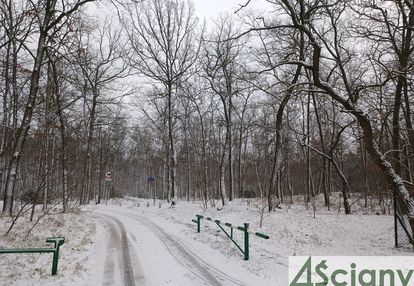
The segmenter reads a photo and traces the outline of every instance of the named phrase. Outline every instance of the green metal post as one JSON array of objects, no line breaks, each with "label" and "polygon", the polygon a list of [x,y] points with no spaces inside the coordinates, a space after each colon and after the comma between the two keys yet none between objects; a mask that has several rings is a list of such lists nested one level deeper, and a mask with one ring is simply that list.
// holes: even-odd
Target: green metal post
[{"label": "green metal post", "polygon": [[29,248],[7,249],[0,249],[0,254],[13,254],[26,253],[52,253],[53,255],[52,266],[52,275],[56,275],[57,271],[59,254],[59,250],[60,246],[64,244],[65,238],[63,237],[51,237],[53,238],[48,238],[47,237],[46,242],[50,243],[54,243],[54,248]]},{"label": "green metal post", "polygon": [[58,261],[59,251],[57,250],[53,252],[53,256],[52,269],[52,275],[56,275],[58,265]]},{"label": "green metal post", "polygon": [[60,246],[64,244],[64,238],[59,237],[57,238],[47,238],[46,241],[50,243],[54,243],[53,259],[52,264],[52,275],[56,275],[58,266],[59,250]]},{"label": "green metal post", "polygon": [[256,236],[266,239],[269,239],[269,236],[268,235],[257,232],[253,234],[257,235]]},{"label": "green metal post", "polygon": [[[205,217],[206,220],[213,221],[217,224],[217,225],[223,232],[234,244],[242,253],[244,256],[244,260],[249,260],[249,235],[250,233],[264,239],[269,239],[269,236],[265,234],[257,232],[250,232],[249,229],[249,223],[244,223],[244,226],[237,226],[233,225],[230,223],[226,223],[222,222],[219,220],[215,220],[210,217]],[[244,248],[240,245],[233,239],[233,235],[234,229],[239,230],[244,232]],[[197,219],[198,220],[192,219],[192,222],[197,223],[197,233],[200,233],[201,219],[203,219],[204,217],[201,215],[196,215]],[[229,231],[223,227],[225,226],[230,227],[230,231]]]},{"label": "green metal post", "polygon": [[248,260],[249,258],[249,233],[248,231],[249,225],[248,223],[244,223],[244,260]]}]

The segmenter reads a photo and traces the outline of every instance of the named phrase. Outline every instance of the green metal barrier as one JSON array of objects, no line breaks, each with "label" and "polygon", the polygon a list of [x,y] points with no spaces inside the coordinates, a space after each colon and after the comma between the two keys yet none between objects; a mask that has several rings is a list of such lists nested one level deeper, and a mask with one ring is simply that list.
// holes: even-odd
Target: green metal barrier
[{"label": "green metal barrier", "polygon": [[[209,217],[206,217],[207,220],[216,223],[217,225],[226,235],[236,246],[242,253],[244,256],[244,260],[248,260],[249,258],[249,234],[252,234],[264,239],[269,239],[269,236],[265,234],[257,232],[253,232],[249,230],[249,224],[244,222],[244,226],[234,226],[230,223],[223,223],[219,220],[215,220]],[[244,232],[244,249],[242,249],[240,245],[233,239],[233,229],[236,229]],[[196,215],[196,220],[193,219],[192,221],[197,224],[197,233],[200,233],[201,225],[201,221],[204,217],[201,215]],[[229,232],[225,230],[222,224],[230,228],[230,234]]]},{"label": "green metal barrier", "polygon": [[50,243],[54,243],[54,248],[30,248],[4,249],[0,248],[0,254],[6,254],[31,253],[53,253],[52,270],[52,275],[56,275],[58,264],[59,250],[60,246],[64,244],[65,237],[51,237],[46,239],[46,242]]}]

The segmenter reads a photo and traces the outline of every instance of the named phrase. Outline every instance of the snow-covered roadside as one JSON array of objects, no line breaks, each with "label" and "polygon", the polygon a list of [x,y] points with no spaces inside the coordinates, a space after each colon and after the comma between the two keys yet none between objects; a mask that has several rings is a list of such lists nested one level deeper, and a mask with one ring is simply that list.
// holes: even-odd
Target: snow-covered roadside
[{"label": "snow-covered roadside", "polygon": [[47,237],[57,237],[61,236],[65,237],[65,243],[61,246],[59,260],[58,271],[56,276],[51,276],[52,254],[0,254],[0,285],[80,285],[87,276],[90,265],[89,257],[96,247],[95,241],[101,236],[102,230],[99,226],[97,228],[94,220],[82,213],[78,213],[54,214],[45,216],[40,221],[33,231],[27,237],[27,233],[33,223],[29,223],[29,213],[19,219],[8,236],[3,236],[10,224],[11,218],[0,218],[0,248],[26,248],[51,247],[51,244],[45,242]]},{"label": "snow-covered roadside", "polygon": [[[165,229],[174,229],[181,234],[184,240],[194,240],[203,245],[202,249],[214,249],[228,257],[240,260],[243,268],[267,280],[279,282],[287,277],[288,256],[298,255],[414,255],[412,249],[393,249],[393,216],[385,216],[356,214],[347,216],[336,212],[317,212],[315,220],[311,209],[306,210],[302,205],[285,206],[273,213],[265,216],[263,228],[259,228],[260,215],[258,209],[253,202],[247,205],[247,201],[237,200],[231,203],[219,212],[215,207],[202,212],[201,202],[186,202],[180,201],[173,210],[164,202],[160,209],[158,201],[154,207],[153,202],[149,201],[149,208],[146,200],[129,198],[121,200],[114,200],[112,204],[132,209],[147,217],[161,226]],[[248,221],[251,230],[264,232],[270,236],[270,240],[265,240],[252,236],[251,238],[250,261],[242,261],[242,255],[218,229],[214,223],[203,220],[201,234],[197,234],[195,230],[195,224],[190,221],[195,218],[195,214],[200,214],[238,225]],[[241,232],[235,231],[235,237],[242,243]]]},{"label": "snow-covered roadside", "polygon": [[[236,200],[220,211],[212,207],[203,212],[201,202],[190,202],[180,201],[174,209],[163,201],[160,209],[158,200],[154,206],[152,201],[130,198],[109,201],[107,206],[102,205],[85,207],[81,213],[57,214],[44,217],[26,241],[25,237],[30,225],[27,217],[20,219],[8,237],[3,236],[9,224],[10,218],[0,218],[0,247],[50,247],[45,241],[46,237],[55,236],[65,236],[66,242],[61,248],[58,272],[57,276],[51,276],[51,254],[42,254],[0,255],[0,285],[102,285],[104,280],[102,275],[107,254],[108,231],[102,222],[94,213],[110,213],[126,226],[130,247],[135,248],[138,259],[145,271],[151,257],[165,263],[154,269],[143,273],[148,278],[159,275],[158,271],[177,270],[176,261],[167,260],[160,247],[152,247],[156,242],[155,233],[144,222],[154,223],[187,251],[201,259],[214,271],[220,271],[249,285],[287,285],[288,257],[294,255],[413,255],[412,249],[393,249],[393,216],[368,215],[358,214],[345,216],[336,212],[318,212],[314,219],[312,209],[307,209],[302,205],[284,206],[273,213],[265,216],[263,228],[259,228],[260,214],[253,200],[248,205],[246,200]],[[267,240],[252,236],[250,242],[250,261],[244,261],[240,252],[225,236],[214,223],[203,220],[201,233],[197,235],[195,225],[192,221],[197,213],[237,225],[241,225],[245,222],[250,223],[250,229],[268,234],[271,238]],[[241,231],[234,231],[235,239],[242,243]],[[163,283],[150,285],[160,286]]]},{"label": "snow-covered roadside", "polygon": [[[172,285],[188,286],[199,285],[220,285],[227,286],[242,285],[246,286],[253,285],[261,286],[268,285],[286,285],[282,280],[274,280],[264,279],[243,268],[244,261],[236,256],[226,256],[220,252],[183,234],[180,227],[161,218],[142,211],[142,210],[109,205],[101,206],[90,215],[99,214],[121,223],[128,234],[130,250],[134,249],[130,254],[137,257],[139,263],[132,263],[134,274],[143,275],[145,282],[136,281],[136,285],[151,285],[155,286]],[[124,243],[118,243],[118,249],[122,249]],[[108,285],[122,285],[113,283]],[[115,267],[114,273],[118,272]]]}]

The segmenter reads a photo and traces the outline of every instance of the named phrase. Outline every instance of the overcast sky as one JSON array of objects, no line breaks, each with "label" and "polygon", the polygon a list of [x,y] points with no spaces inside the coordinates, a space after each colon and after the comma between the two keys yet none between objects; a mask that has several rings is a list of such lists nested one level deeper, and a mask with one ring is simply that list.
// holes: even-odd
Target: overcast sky
[{"label": "overcast sky", "polygon": [[[206,20],[207,24],[219,14],[219,13],[224,12],[233,13],[242,5],[246,4],[248,0],[192,0],[195,6],[197,16],[199,17],[201,21]],[[247,8],[253,9],[254,8],[265,9],[269,7],[267,2],[264,0],[251,0]]]},{"label": "overcast sky", "polygon": [[196,10],[197,14],[202,21],[204,17],[208,21],[214,17],[221,12],[225,12],[234,13],[238,8],[240,4],[245,4],[245,0],[193,0]]},{"label": "overcast sky", "polygon": [[[199,17],[201,23],[206,19],[207,26],[210,26],[211,22],[221,13],[225,13],[234,14],[235,11],[240,8],[240,5],[245,5],[248,0],[190,0],[194,3],[196,15]],[[112,5],[102,5],[98,2],[95,3],[90,5],[89,4],[87,9],[90,14],[102,20],[109,15],[113,15],[109,17],[117,17],[116,10],[114,10]],[[265,0],[250,0],[249,5],[244,9],[239,14],[245,13],[250,10],[255,9],[264,10],[266,13],[262,16],[266,16],[266,14],[271,12],[272,9],[270,4]]]}]

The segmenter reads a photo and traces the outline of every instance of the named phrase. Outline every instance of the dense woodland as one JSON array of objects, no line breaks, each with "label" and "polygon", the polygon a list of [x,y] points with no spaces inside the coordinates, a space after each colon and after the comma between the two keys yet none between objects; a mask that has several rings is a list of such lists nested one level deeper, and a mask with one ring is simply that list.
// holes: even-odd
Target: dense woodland
[{"label": "dense woodland", "polygon": [[[299,199],[308,203],[316,196],[322,196],[326,209],[339,208],[347,214],[357,208],[378,206],[385,212],[393,207],[391,202],[394,193],[404,213],[411,215],[413,228],[414,108],[414,3],[410,0],[376,1],[284,0],[267,0],[267,10],[256,9],[254,2],[240,0],[240,7],[231,14],[222,14],[207,25],[197,18],[193,3],[179,0],[107,1],[80,0],[2,0],[0,4],[0,194],[3,201],[3,216],[18,212],[17,202],[43,205],[45,211],[52,205],[59,205],[66,211],[75,205],[101,202],[105,197],[126,195],[169,200],[173,198],[203,201],[205,207],[217,204],[222,207],[235,198],[264,198],[269,211],[280,203],[291,203]],[[112,183],[104,180],[107,171],[112,172]],[[340,202],[331,199],[335,194],[340,196]]]}]

